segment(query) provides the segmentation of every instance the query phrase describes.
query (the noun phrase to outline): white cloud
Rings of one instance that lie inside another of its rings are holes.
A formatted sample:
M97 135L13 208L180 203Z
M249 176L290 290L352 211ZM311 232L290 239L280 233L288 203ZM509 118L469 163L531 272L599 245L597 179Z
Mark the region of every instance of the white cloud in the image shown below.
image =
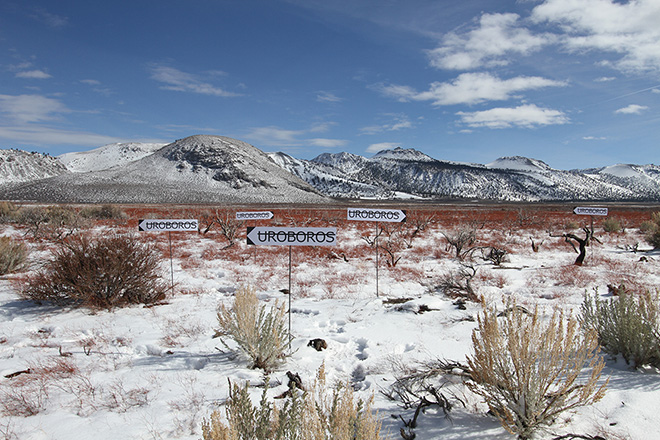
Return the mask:
M608 82L616 80L616 77L600 77L593 80L596 82Z
M190 74L168 66L157 65L151 67L151 78L157 81L166 84L160 88L166 90L195 93L199 94L223 97L231 97L240 96L240 94L234 93L212 85L202 80L196 75ZM216 72L211 76L217 76Z
M613 113L620 114L641 114L643 111L648 109L650 107L634 104L632 104L628 106L617 110Z
M441 46L428 52L431 65L437 68L455 70L465 70L509 64L508 57L512 55L527 55L540 49L553 41L553 36L549 34L534 34L519 24L519 15L511 13L495 14L483 14L479 19L477 27L462 33L453 32L448 34L443 38Z
M385 142L381 143L379 143L371 144L366 150L367 152L372 153L376 153L380 151L392 149L394 149L401 146L399 143Z
M604 137L586 136L585 136L581 139L586 140L594 140L596 141L605 140L608 138Z
M380 91L388 96L394 97L402 101L431 101L435 105L477 104L488 101L499 100L508 100L515 94L523 91L549 87L559 87L567 85L566 82L537 77L520 76L504 80L488 73L465 73L460 75L451 83L446 83L435 82L431 84L429 90L422 92L418 92L407 86L381 86Z
M31 15L32 18L49 26L56 29L60 29L66 27L68 24L68 18L51 13L42 8L37 8Z
M642 72L647 71L660 72L660 3L656 0L632 0L625 3L611 0L547 0L535 7L532 13L532 19L537 22L545 22L558 25L562 33L560 37L563 45L573 51L598 50L622 55L612 62L613 67L626 72Z
M542 108L532 105L523 105L513 108L495 108L483 111L471 112L456 112L461 118L461 122L473 128L484 127L494 129L509 128L514 127L531 128L539 126L554 125L560 125L568 123L569 119L563 112L546 108Z
M0 95L0 113L6 114L11 121L19 124L37 122L56 119L58 114L71 112L68 108L58 100L38 95Z
M28 71L24 71L18 72L14 75L19 78L36 79L47 79L53 77L49 74L41 70L32 70Z

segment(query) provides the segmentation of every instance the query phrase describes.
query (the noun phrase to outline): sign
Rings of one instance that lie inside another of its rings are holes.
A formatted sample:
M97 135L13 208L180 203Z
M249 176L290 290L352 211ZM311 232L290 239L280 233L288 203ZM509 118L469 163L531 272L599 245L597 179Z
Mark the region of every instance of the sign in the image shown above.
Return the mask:
M368 221L391 222L404 222L406 218L406 214L404 210L386 209L356 208L347 208L347 219L357 221Z
M322 228L318 227L247 227L247 241L248 245L273 245L296 246L332 246L336 245L337 228L331 227Z
M592 207L576 207L573 212L578 215L592 215L607 216L608 214L608 208Z
M257 220L272 219L274 216L273 212L269 211L256 211L252 212L236 212L236 220Z
M199 225L197 219L170 219L166 220L160 219L144 219L139 221L139 231L171 232L174 231L198 231Z

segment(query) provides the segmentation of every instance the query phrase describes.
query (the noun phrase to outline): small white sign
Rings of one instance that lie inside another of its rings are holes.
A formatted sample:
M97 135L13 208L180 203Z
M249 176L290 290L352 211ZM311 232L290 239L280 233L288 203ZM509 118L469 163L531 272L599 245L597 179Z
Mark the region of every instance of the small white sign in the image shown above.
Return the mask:
M327 228L309 227L247 227L247 241L248 245L270 245L293 246L336 246L337 228L331 227Z
M254 211L250 212L236 212L236 220L263 220L272 219L274 216L273 212L269 211Z
M347 208L347 219L355 221L368 221L391 222L404 222L406 218L406 214L404 210L390 209L357 208Z
M608 214L608 208L596 207L576 207L573 212L578 215L592 215L607 216Z
M158 232L171 231L198 231L199 225L197 219L144 219L139 221L139 231L154 231Z

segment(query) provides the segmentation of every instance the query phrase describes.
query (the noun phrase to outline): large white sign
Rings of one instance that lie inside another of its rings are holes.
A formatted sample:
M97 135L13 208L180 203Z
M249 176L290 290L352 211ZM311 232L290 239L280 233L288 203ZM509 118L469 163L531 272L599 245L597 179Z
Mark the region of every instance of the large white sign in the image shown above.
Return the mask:
M139 221L139 231L154 231L158 232L169 231L198 231L199 225L197 219L145 219Z
M273 245L296 246L332 246L336 245L337 228L331 227L323 228L315 227L247 227L247 243L250 245Z
M607 216L608 214L608 208L596 207L576 207L573 212L576 214L581 215L592 215Z
M251 212L236 212L236 220L257 220L272 219L274 215L272 211L255 211Z
M406 218L406 214L404 210L388 209L358 208L347 208L347 219L355 221L369 221L392 222L403 222Z

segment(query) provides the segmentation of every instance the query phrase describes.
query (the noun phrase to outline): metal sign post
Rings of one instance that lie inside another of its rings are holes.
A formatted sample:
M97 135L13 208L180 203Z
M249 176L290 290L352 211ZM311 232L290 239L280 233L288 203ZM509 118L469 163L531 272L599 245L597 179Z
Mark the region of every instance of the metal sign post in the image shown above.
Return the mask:
M376 297L379 297L379 255L378 240L380 233L379 221L394 223L405 222L406 218L406 211L395 209L350 208L349 208L347 210L347 219L354 221L376 221L376 232L374 240L376 267Z
M289 287L288 291L289 299L289 309L288 313L289 325L289 349L291 349L291 306L293 293L292 288L292 246L336 246L337 228L333 227L320 228L318 227L247 227L247 244L252 245L289 246L289 252L288 266Z
M171 232L174 231L193 231L197 232L199 228L199 224L197 219L141 219L138 223L138 230L142 232L168 232L169 249L171 276L171 292L173 295L174 289L173 262Z

